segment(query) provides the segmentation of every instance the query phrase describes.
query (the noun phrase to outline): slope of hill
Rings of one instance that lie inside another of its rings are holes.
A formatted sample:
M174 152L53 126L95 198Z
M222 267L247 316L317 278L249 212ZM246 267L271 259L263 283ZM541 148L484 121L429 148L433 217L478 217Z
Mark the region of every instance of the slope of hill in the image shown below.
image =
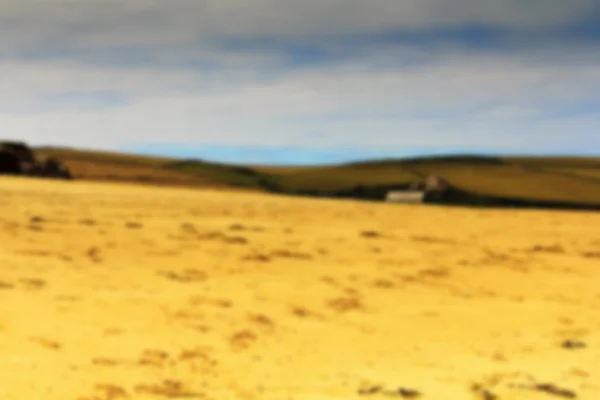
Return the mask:
M600 158L550 157L492 157L468 155L404 159L378 160L327 166L285 167L232 165L193 160L179 160L170 158L52 148L36 149L39 156L54 156L61 159L71 170L77 179L133 182L196 187L220 187L294 194L379 198L389 189L406 187L412 183L432 174L444 178L457 190L472 197L487 198L489 202L514 202L515 205L529 203L537 205L558 204L577 206L600 206Z
M235 168L231 167L231 174L223 174L228 170L227 166L221 167L215 164L196 162L187 162L164 157L156 157L127 154L70 149L56 148L40 148L35 151L41 157L54 156L63 161L69 168L76 179L100 181L115 181L173 186L202 187L231 187L240 182L244 183L243 173L235 172Z

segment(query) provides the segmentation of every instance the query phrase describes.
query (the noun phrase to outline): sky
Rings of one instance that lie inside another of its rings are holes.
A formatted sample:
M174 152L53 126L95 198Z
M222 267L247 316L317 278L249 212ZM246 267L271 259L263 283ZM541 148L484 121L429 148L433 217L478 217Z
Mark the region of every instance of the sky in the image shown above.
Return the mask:
M26 141L31 144L130 152L243 163L288 164L328 163L362 159L451 153L600 155L600 0L168 0L0 0L0 138Z

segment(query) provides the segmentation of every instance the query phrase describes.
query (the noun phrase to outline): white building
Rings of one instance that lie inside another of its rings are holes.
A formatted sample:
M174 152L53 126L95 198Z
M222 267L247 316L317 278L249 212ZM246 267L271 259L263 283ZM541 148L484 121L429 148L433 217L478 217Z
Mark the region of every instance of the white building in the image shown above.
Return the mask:
M386 196L386 202L403 203L421 203L424 201L425 193L424 191L389 191Z
M428 198L437 198L451 186L444 179L431 175L419 182L416 182L411 185L409 190L405 190L389 191L386 196L386 202L405 203L424 203L427 195Z

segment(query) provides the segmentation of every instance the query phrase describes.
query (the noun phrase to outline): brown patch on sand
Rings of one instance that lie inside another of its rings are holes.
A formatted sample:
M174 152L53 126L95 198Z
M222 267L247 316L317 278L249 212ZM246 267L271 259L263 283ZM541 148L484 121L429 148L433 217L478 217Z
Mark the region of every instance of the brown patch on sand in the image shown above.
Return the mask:
M39 337L33 337L31 340L36 343L45 348L51 350L59 350L63 347L62 346L59 342L45 338Z
M114 359L107 358L101 357L97 357L99 358L93 358L91 362L92 362L93 365L102 366L106 366L110 367L119 365L121 363L120 362Z
M40 289L46 286L46 282L42 279L36 278L22 278L24 279L20 279L20 281L26 288L33 289Z
M230 341L231 348L235 351L241 351L249 349L252 345L252 344L258 340L258 336L253 332L249 330L243 330L237 332L231 336Z
M120 386L113 384L98 384L94 386L95 391L102 393L102 400L112 400L128 398L129 395L126 389Z
M166 363L169 359L169 355L167 352L160 350L152 350L148 349L143 352L140 356L138 362L141 365L161 367L165 366Z
M170 280L181 283L186 283L201 282L206 280L208 276L206 272L201 270L193 269L186 269L182 271L158 271L158 274Z
M5 289L12 289L14 288L14 284L8 282L2 281L0 281L0 290Z
M262 314L250 314L248 318L254 325L264 333L268 333L274 331L275 327L275 323L271 318L266 315Z
M170 398L203 398L204 396L202 393L194 391L186 387L184 383L180 381L167 379L157 384L139 384L134 387L134 391L138 394L143 395L147 395Z
M563 246L562 246L558 244L555 244L551 245L536 245L530 248L528 252L537 253L541 253L562 254L566 252L566 251Z
M585 252L581 253L582 256L586 258L591 258L593 259L600 258L600 251L588 251L590 252Z
M356 311L363 310L364 306L361 299L357 297L353 296L349 296L345 297L341 297L329 300L326 304L332 309L340 313L343 313L351 311Z

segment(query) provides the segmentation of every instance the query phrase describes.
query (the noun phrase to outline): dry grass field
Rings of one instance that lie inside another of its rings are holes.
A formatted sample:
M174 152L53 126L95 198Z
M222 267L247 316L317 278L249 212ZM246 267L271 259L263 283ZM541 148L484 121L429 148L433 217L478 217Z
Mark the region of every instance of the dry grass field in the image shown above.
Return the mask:
M114 183L60 182L0 177L0 400L242 399L247 400L310 400L410 398L441 400L600 399L600 213L465 209L290 198L251 193L136 186Z

